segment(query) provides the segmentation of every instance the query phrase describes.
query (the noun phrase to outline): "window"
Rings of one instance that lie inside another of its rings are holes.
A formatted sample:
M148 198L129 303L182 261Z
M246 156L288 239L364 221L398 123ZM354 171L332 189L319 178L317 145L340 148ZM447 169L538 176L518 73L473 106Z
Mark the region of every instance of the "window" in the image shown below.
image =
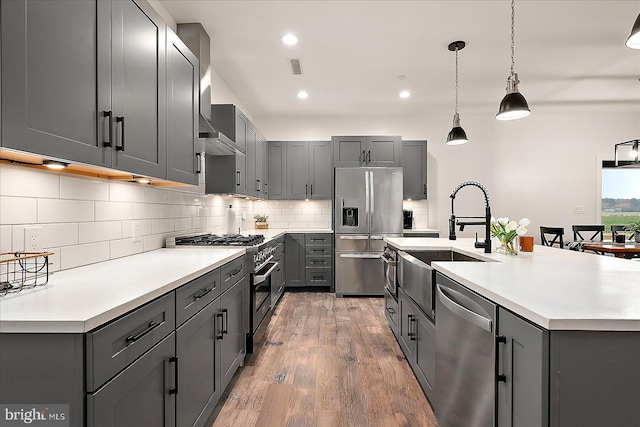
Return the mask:
M602 222L605 226L605 232L609 233L611 229L611 225L624 225L640 220L640 168L602 168L602 210L601 217Z

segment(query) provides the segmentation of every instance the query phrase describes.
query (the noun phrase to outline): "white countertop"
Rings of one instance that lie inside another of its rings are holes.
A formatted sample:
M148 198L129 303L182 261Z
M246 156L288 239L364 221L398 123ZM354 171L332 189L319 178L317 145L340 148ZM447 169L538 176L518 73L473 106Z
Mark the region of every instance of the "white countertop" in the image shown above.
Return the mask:
M434 262L433 267L444 274L496 303L549 330L601 330L640 331L640 262L612 257L535 245L533 253L520 252L516 257L495 253L487 254L473 247L474 239L460 239L453 241L443 238L385 238L388 243L401 250L422 250L451 249L493 262Z
M245 248L183 248L162 249L58 272L50 275L48 284L20 292L0 297L0 332L84 333L91 330L204 274L244 254Z

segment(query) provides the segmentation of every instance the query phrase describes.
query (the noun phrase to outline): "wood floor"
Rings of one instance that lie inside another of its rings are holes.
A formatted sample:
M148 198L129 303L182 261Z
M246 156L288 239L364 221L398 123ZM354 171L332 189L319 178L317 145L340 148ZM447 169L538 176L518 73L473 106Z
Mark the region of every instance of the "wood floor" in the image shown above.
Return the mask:
M294 292L285 294L274 314L264 341L255 354L250 357L239 371L224 404L220 407L214 426L270 427L289 426L316 426L391 427L395 426L436 427L437 423L430 406L389 328L384 313L384 300L380 298L337 298L331 293Z

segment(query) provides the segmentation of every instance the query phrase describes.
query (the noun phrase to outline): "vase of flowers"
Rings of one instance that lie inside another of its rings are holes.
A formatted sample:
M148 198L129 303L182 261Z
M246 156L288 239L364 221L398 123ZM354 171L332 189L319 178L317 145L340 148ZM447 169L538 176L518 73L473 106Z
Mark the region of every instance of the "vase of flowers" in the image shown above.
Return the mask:
M529 218L524 218L517 222L506 217L496 219L492 217L490 227L492 236L496 242L496 252L511 255L517 255L519 251L519 247L518 236L526 234L527 230L526 226L528 226L530 222Z
M254 216L255 224L255 228L258 229L268 229L268 225L267 221L268 217L267 215L257 214Z

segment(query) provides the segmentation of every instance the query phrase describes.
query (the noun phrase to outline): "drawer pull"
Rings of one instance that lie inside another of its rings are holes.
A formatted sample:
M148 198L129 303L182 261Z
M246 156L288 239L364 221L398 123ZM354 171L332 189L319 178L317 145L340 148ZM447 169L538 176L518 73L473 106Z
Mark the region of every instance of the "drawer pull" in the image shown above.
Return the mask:
M216 316L217 319L220 319L220 329L219 327L220 333L215 335L217 340L221 340L225 337L223 337L224 333L224 321L223 314L221 313L217 313Z
M195 300L199 300L200 299L209 293L214 289L212 288L204 288L201 293L197 293L193 296Z
M277 293L281 293L283 291L284 287L281 286L277 291Z
M228 334L228 309L222 309L222 326L223 324L222 334Z
M388 306L387 311L391 314L395 314L395 310L393 308L389 307Z
M312 279L312 281L324 281L325 279L325 277L323 276L313 276Z
M148 327L139 333L135 335L130 335L126 337L126 341L127 345L133 344L135 342L143 337L149 333L160 325L161 324L155 321L151 321L150 323L149 321Z
M242 271L243 267L241 266L237 268L229 273L228 272L228 277L230 278L236 275Z
M171 356L169 359L169 363L175 363L175 387L169 389L169 394L172 395L177 395L178 393L178 357L176 356Z

